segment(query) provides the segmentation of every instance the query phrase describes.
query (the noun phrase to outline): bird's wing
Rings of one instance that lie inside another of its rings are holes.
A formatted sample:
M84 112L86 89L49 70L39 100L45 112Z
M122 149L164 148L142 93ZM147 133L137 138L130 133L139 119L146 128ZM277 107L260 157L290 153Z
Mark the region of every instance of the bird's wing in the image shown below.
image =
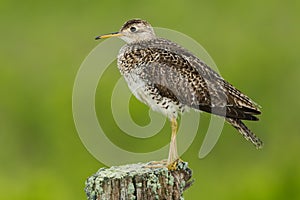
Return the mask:
M143 65L142 70L143 79L149 84L155 86L163 96L171 96L187 106L215 114L232 118L250 120L259 120L254 115L260 114L258 107L251 99L242 93L226 81L212 69L199 59L185 49L174 43L164 39L157 39L144 46L139 44L139 48L135 48L135 54L142 57L144 62L140 62L140 65Z

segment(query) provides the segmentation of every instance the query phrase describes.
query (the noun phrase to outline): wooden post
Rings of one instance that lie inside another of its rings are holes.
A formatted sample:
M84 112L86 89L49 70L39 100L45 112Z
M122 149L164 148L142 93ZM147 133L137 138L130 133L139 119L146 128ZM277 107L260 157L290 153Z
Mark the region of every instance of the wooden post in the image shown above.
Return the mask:
M193 182L192 177L192 170L188 168L187 163L179 161L175 170L170 171L166 168L154 161L153 162L132 164L121 166L116 166L109 168L100 168L97 173L87 179L86 184L85 191L89 200L152 200L161 199L172 200L183 199L183 191L190 187Z

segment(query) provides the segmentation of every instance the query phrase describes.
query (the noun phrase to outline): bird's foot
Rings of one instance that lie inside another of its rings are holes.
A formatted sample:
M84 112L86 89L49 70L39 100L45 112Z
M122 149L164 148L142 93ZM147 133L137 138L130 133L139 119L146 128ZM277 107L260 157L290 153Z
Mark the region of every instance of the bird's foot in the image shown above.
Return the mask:
M173 171L177 169L178 168L178 164L184 161L179 158L174 161L168 164L167 163L167 167L169 171Z

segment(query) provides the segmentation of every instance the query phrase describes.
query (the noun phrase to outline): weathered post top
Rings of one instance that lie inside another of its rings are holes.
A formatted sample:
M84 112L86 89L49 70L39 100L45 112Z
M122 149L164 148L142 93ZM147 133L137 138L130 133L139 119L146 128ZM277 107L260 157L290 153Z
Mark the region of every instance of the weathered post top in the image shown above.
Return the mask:
M188 167L188 163L179 161L175 170L170 171L157 162L131 164L120 166L116 166L109 168L102 168L98 170L98 172L87 179L85 190L88 200L150 200L161 199L172 200L183 199L183 191L189 187L190 187L193 182L191 179L192 175L192 170Z

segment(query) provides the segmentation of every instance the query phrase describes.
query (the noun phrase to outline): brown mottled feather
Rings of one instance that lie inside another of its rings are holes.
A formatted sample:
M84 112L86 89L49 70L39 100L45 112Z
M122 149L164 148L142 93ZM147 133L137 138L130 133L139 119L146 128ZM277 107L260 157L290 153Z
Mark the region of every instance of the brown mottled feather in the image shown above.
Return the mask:
M140 23L146 26L149 26L150 25L147 21L139 19L134 19L130 20L125 23L120 30L121 31L128 29L130 27L135 24Z
M121 48L118 58L118 66L122 75L124 76L131 90L137 98L148 105L153 109L161 112L170 118L176 118L178 113L182 113L186 107L189 107L225 117L227 122L237 129L245 138L253 143L258 148L262 147L262 142L243 124L241 120L259 120L256 116L261 113L257 104L225 80L217 73L198 58L188 51L177 44L165 39L159 38L149 34L150 39L141 40L138 36L133 40L129 34L127 37L128 43ZM151 27L148 22L141 20L130 20L124 24L120 31L125 31L134 25L139 26ZM142 37L142 31L138 35ZM150 29L144 29L148 31L153 31Z
M132 59L136 62L135 65L141 66L141 75L143 80L149 84L156 84L168 88L168 90L162 90L159 87L160 94L167 97L171 95L176 97L176 100L183 104L193 108L218 115L245 120L258 120L258 118L252 115L261 114L257 106L250 98L243 94L226 81L199 59L174 43L168 42L164 48L165 39L157 39L143 44L139 43L131 44L131 50L124 54L124 57L132 56Z
M234 127L242 134L245 139L249 141L253 144L254 144L257 149L262 148L263 146L263 142L248 128L247 127L240 119L226 118L226 121Z

